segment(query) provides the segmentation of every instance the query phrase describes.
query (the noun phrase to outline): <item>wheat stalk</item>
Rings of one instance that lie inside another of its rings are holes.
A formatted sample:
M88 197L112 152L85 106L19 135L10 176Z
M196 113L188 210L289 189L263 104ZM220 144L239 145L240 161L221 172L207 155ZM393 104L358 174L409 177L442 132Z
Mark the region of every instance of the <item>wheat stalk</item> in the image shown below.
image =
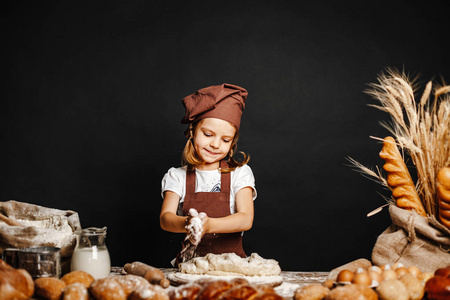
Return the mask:
M393 135L401 149L409 156L417 173L416 189L428 215L437 216L437 205L435 179L440 169L450 165L450 85L445 85L435 88L432 96L433 82L428 82L418 103L415 99L415 80L410 80L406 74L388 68L386 73L381 74L378 78L378 83L370 84L371 89L364 91L380 102L381 105L369 105L387 113L391 116L391 123L380 123L385 128ZM387 187L385 176L377 168L378 172L364 166L353 159L349 159L350 163L361 173L377 181ZM381 138L374 138L380 140Z

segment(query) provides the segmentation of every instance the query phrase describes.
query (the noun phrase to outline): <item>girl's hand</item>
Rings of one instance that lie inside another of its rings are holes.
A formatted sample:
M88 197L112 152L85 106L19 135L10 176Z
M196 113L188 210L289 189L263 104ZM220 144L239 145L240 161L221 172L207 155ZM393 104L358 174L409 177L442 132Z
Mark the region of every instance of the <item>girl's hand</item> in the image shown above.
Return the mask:
M189 215L186 221L185 229L187 230L186 240L189 240L190 243L194 245L198 245L201 239L205 232L204 230L204 226L205 220L206 222L208 218L206 214L202 212L198 213L195 209L191 208L189 211Z

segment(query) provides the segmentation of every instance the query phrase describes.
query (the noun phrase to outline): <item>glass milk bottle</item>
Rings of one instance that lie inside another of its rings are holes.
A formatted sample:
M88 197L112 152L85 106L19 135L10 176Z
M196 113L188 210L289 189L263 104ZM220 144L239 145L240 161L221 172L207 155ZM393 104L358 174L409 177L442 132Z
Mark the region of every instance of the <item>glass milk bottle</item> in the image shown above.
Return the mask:
M74 250L71 261L71 271L80 270L84 271L92 275L96 279L104 278L109 276L111 265L109 253L105 243L107 227L100 228L91 227L83 229L77 235L77 244Z

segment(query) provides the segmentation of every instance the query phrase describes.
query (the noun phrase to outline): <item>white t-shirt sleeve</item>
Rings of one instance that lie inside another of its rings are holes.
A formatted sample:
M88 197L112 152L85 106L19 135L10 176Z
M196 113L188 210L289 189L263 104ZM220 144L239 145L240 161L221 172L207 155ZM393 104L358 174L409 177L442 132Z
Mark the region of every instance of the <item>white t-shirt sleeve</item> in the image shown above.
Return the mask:
M164 192L167 191L171 191L179 195L181 197L179 198L184 198L185 190L186 170L183 168L170 168L166 174L164 176L162 180L161 196L164 198Z
M234 196L237 192L243 188L248 187L252 188L253 200L255 200L257 196L257 192L255 186L255 179L253 173L249 165L244 165L241 167L236 169L234 173L234 177L232 180L232 185Z

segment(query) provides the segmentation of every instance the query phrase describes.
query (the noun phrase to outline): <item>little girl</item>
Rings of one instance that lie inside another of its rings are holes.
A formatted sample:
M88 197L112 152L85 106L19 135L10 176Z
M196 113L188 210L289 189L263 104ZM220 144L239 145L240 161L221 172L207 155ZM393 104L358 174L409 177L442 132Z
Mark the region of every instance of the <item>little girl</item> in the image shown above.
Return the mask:
M182 123L189 125L185 133L188 139L182 155L182 167L170 169L164 176L162 182L162 188L163 202L160 217L160 223L163 230L178 233L187 233L187 238L183 243L183 248L190 246L195 250L192 256L204 256L209 253L219 254L233 252L242 257L246 256L242 244L242 233L252 227L254 214L253 201L256 197L255 181L252 171L247 164L249 157L243 152L243 161L237 161L233 156L236 152L241 116L245 105L245 101L248 93L244 88L229 84L223 84L207 87L199 90L195 93L186 97L182 101L186 110ZM178 253L176 263L182 262L183 256ZM191 238L196 234L200 234L197 239Z

